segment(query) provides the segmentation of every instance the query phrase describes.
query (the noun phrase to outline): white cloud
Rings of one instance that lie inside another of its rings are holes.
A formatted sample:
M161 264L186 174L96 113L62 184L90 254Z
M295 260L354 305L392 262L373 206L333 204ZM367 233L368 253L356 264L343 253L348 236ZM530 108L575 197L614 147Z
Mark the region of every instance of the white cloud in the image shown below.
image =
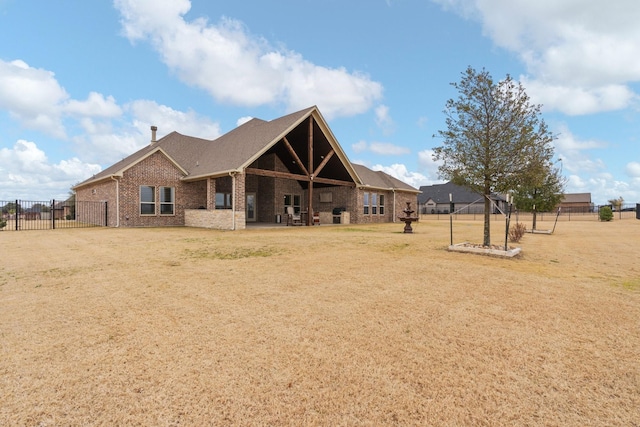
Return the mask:
M389 111L389 107L385 105L381 105L375 108L376 123L382 130L385 135L389 135L389 134L393 133L395 125L393 120L390 116Z
M116 123L104 120L91 118L85 118L80 121L84 133L73 138L79 152L87 160L108 164L115 162L131 154L149 143L151 138L150 126L154 125L158 127L157 135L158 139L173 131L206 139L216 139L221 133L219 124L193 111L182 112L149 100L137 100L123 106L122 110L125 115L122 120Z
M557 110L569 115L582 115L624 109L638 96L628 87L623 85L608 85L590 89L568 84L549 84L539 80L531 80L525 76L521 76L520 80L530 95L533 103L544 105L546 111Z
M351 146L352 150L356 153L360 153L366 151L368 146L367 142L363 140L361 140Z
M361 139L358 143L352 144L352 150L357 153L368 151L376 154L383 155L402 155L411 153L409 148L403 147L398 146L390 143L380 142L374 142L368 143Z
M52 72L45 70L33 68L23 61L19 60L8 62L0 60L0 108L8 110L13 118L22 123L25 127L38 130L57 137L65 137L64 127L61 121L61 104L70 97L63 88L59 85Z
M434 161L433 156L435 151L429 149L418 152L418 160L419 170L426 172L429 179L435 181L439 180L439 175L438 169L442 161Z
M409 154L410 150L405 147L401 147L390 143L378 142L373 142L369 144L369 150L375 154L384 155L400 155Z
M417 126L420 128L424 128L429 122L429 118L425 116L422 116L418 118L417 122Z
M590 150L607 148L607 144L601 141L589 140L580 140L570 132L566 126L560 125L557 132L558 137L554 142L556 156L562 160L562 166L564 171L575 173L594 173L605 169L605 163L600 159L592 159L590 156Z
M95 92L91 92L86 101L82 101L72 100L68 101L64 107L64 111L70 114L82 116L105 117L117 117L121 115L122 111L112 96L105 97L101 94Z
M371 80L367 75L356 72L351 73L343 68L329 68L313 64L298 54L284 49L275 49L264 39L251 35L239 21L224 18L215 26L202 18L187 22L183 17L191 9L191 2L182 0L160 5L153 0L116 0L115 4L122 16L123 33L132 41L148 40L160 54L163 62L186 83L206 90L217 100L239 105L256 106L283 102L290 112L316 104L327 118L352 115L364 112L382 96L382 84Z
M0 153L0 169L9 184L0 190L7 197L18 197L51 197L50 192L70 186L98 172L101 168L96 164L109 165L129 155L149 143L151 135L149 127L156 124L159 128L158 137L174 130L184 134L209 139L217 138L221 134L219 124L193 111L179 111L152 101L139 100L120 106L113 97L91 92L83 101L72 99L58 82L53 72L33 68L21 60L6 62L0 60L0 109L6 109L12 118L28 128L34 129L60 140L74 142L78 157L51 162L34 141L18 140L12 148L1 148ZM65 123L76 132L68 137Z
M158 125L158 137L172 131L176 131L183 134L208 139L216 139L221 133L219 124L191 110L185 112L173 109L165 105L158 104L154 101L146 100L138 100L124 106L132 115L137 128L143 133L150 135L149 125Z
M571 193L576 192L591 192L593 204L600 205L607 203L608 200L622 197L626 203L632 203L636 201L640 195L640 192L633 188L633 186L627 182L616 180L610 173L601 173L585 178L580 178L574 175L570 176L567 186L567 192Z
M236 126L241 126L241 125L246 123L253 119L253 117L251 116L242 116L244 117L240 117L236 122Z
M604 5L601 0L512 0L508 2L501 0L432 0L467 18L478 20L482 23L484 33L492 39L495 44L518 54L527 67L530 74L526 79L527 92L546 107L574 115L627 108L637 97L628 85L640 80L640 44L636 43L640 36L640 27L637 23L640 12L640 3L635 0L620 0Z
M375 165L370 168L376 171L382 171L414 187L418 188L423 185L427 185L431 182L427 177L417 172L410 172L404 164L393 164L390 166L385 166L378 164Z
M60 188L69 189L75 184L100 171L101 167L97 164L85 163L75 157L55 163L50 163L46 155L34 142L19 139L12 148L0 148L0 169L3 173L7 182L0 189L0 199L6 200L10 199L47 200L53 197L62 199L68 196L67 192L60 192Z
M640 162L631 162L627 164L625 169L628 176L636 178L640 178Z

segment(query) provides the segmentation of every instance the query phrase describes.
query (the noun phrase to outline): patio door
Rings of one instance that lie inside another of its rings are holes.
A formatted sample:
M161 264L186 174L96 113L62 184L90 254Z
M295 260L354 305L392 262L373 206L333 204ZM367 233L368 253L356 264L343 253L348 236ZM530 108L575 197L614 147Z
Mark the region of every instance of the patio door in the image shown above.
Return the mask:
M255 222L257 217L256 212L256 193L246 193L245 213L247 222Z

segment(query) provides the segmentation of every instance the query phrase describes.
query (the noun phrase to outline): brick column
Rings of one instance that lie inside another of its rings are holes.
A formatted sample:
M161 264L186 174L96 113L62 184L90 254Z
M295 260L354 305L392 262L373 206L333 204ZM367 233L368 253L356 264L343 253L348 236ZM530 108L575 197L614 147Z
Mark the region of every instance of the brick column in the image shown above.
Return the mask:
M239 173L232 176L235 181L235 210L238 212L243 212L244 214L246 201L245 198L245 174Z

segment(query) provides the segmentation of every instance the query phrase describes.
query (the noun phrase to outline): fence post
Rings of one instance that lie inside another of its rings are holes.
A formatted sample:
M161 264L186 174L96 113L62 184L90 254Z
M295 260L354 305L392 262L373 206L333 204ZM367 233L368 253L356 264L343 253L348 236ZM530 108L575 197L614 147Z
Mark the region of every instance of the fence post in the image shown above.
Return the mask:
M108 206L107 201L104 201L105 218L104 225L104 226L108 226Z
M19 229L19 201L20 200L16 199L15 204L15 230L18 231Z
M55 229L55 208L54 210L55 204L55 199L53 199L51 203L50 212L52 224L52 229Z

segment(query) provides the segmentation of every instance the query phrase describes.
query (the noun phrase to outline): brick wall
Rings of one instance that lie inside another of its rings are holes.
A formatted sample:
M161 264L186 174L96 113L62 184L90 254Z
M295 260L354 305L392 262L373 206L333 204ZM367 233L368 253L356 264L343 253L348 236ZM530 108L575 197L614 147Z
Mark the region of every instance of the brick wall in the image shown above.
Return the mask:
M213 210L187 209L185 212L185 225L191 227L196 227L223 230L241 229L246 229L244 212L236 212L235 217L235 223L233 222L234 218L232 210Z
M184 213L185 207L196 208L200 205L206 206L206 181L194 183L186 183L180 180L183 176L182 172L161 153L156 152L124 172L120 182L119 190L120 194L120 227L163 226L179 226L184 225ZM156 215L140 215L140 189L142 185L155 187L156 195ZM160 186L175 187L175 200L174 215L160 215L159 190Z
M362 224L371 223L381 223L398 221L397 216L404 216L403 210L406 209L406 201L411 202L411 208L415 211L413 215L417 215L418 205L416 193L411 193L399 191L395 191L395 206L394 203L394 191L369 190L359 189L357 192L357 199L355 213L350 214L352 223L358 223ZM384 195L384 214L380 215L378 209L376 214L371 213L373 212L370 205L369 214L364 214L364 192L377 194L378 202L380 195ZM395 217L394 214L394 206L395 208Z
M107 225L114 228L117 224L116 193L116 180L108 179L99 182L90 187L87 187L76 190L76 200L80 201L101 202L107 202L107 209L108 213L107 218ZM88 220L82 217L82 211L77 211L77 220L82 222Z
M108 225L126 227L163 226L179 226L186 225L228 229L235 218L235 229L245 228L245 192L256 193L256 213L258 222L274 222L276 214L284 214L284 195L300 195L302 210L306 212L308 192L295 180L241 174L192 182L182 182L182 171L158 151L125 171L117 186L114 179L106 179L91 186L76 190L77 200L108 201ZM394 193L390 191L367 191L385 196L385 214L364 214L363 198L364 190L351 187L314 187L312 205L314 212L322 212L325 219L337 207L345 208L350 214L351 223L395 222L406 207L406 202L411 200L412 208L417 211L417 197L414 193L395 192L395 219L394 214ZM143 185L156 187L156 215L140 215L140 189ZM175 191L175 207L173 215L160 215L159 187L173 187ZM231 193L235 189L235 212L228 210L220 210L211 214L206 214L215 210L215 192ZM267 155L251 166L282 171L288 170L275 155ZM120 218L117 217L116 191L120 194L119 201ZM189 221L185 222L185 210L192 210ZM322 194L330 194L330 201L321 201Z

